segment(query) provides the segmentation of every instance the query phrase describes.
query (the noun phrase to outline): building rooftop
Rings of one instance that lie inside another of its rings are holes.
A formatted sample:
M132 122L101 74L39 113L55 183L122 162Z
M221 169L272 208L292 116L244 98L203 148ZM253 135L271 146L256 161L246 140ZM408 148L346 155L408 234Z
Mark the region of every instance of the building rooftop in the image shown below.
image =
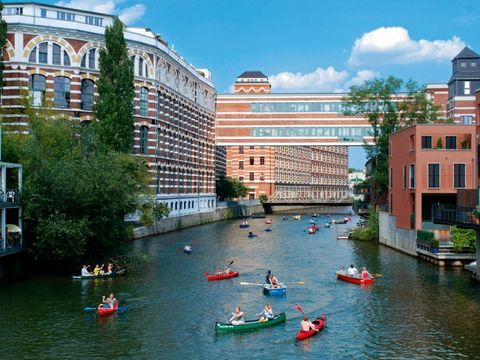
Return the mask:
M244 71L240 76L239 74L238 79L248 78L251 79L255 78L262 79L268 79L268 77L260 71Z
M476 53L468 47L464 47L464 48L452 61L456 59L461 59L476 58L480 58L480 55Z

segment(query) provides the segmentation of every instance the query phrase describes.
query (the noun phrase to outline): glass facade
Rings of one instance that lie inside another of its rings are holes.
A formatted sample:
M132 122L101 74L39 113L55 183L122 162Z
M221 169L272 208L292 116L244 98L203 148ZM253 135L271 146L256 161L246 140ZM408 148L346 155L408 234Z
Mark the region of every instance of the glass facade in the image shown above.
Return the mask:
M358 127L352 126L354 127L262 127L252 128L251 132L251 136L256 137L332 137L341 138L342 141L363 141L363 137L367 136L371 136L371 127L367 126L363 127Z
M251 112L257 113L270 112L329 112L338 113L342 112L342 106L341 102L253 102L251 105Z

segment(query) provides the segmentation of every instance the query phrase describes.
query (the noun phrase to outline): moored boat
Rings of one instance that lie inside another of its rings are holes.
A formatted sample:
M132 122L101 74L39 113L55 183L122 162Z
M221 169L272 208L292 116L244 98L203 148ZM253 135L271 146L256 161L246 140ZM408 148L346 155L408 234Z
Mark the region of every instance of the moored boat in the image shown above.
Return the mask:
M227 279L239 276L239 272L235 272L231 271L227 273L217 274L213 274L205 273L205 276L207 276L208 281L212 281L219 280Z
M110 272L112 273L108 273L96 275L81 276L81 275L75 276L77 275L72 276L72 279L79 280L99 279L117 277L125 274L126 270L127 269L121 269L121 270Z
M116 302L113 308L107 305L103 305L97 309L97 312L98 316L106 316L114 314L118 309L118 302Z
M297 334L295 339L298 341L301 341L311 337L317 335L319 331L320 331L325 327L326 323L326 316L325 314L321 316L323 317L317 317L317 319L313 321L312 322L317 330L318 331L312 330L306 331L300 330Z
M263 284L263 292L267 295L285 295L286 293L286 287L287 287L285 283L279 283L279 286L277 287L273 287L269 284Z
M217 322L215 325L215 331L220 333L241 332L254 330L272 326L282 323L286 322L286 316L285 312L275 315L273 319L267 321L251 320L246 321L242 324L234 325L230 323L225 323Z
M247 223L242 223L238 226L241 228L249 228L249 224Z
M360 285L365 284L370 284L374 283L374 277L364 278L354 276L350 276L346 274L339 272L336 273L338 279L342 280L343 281Z
M191 251L193 251L191 246L190 245L186 245L183 249L183 252L189 254L193 252Z

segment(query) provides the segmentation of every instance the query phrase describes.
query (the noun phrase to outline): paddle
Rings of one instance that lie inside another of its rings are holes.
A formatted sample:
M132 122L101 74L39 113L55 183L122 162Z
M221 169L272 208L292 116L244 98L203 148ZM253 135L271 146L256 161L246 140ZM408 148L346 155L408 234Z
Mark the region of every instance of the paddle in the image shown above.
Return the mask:
M297 281L295 282L285 282L286 284L293 285L291 284L298 285L303 285L306 283L303 281Z
M295 304L295 308L304 315L305 315L301 307L297 304Z
M239 283L242 285L251 285L258 286L262 286L265 284L257 283L241 282Z
M383 277L383 275L381 274L370 274L374 277Z

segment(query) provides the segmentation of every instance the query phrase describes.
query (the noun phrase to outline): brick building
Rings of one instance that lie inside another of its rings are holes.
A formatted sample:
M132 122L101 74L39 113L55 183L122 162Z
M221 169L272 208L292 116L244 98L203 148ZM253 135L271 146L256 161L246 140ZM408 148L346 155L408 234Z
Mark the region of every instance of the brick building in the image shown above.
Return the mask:
M208 70L197 69L190 65L175 51L169 48L167 42L159 35L146 28L125 26L124 33L134 71L135 98L134 103L134 154L147 160L152 176L152 187L156 192L158 200L164 202L172 209L171 216L215 210L215 90ZM5 65L2 107L12 114L4 116L4 125L15 124L23 126L23 131L28 131L28 124L13 111L21 106L20 101L24 93L29 93L32 106L40 106L45 96L53 98L53 108L75 121L88 123L93 120L93 107L97 93L95 82L98 78L99 51L104 45L104 28L113 23L114 16L110 15L32 2L17 2L4 4L3 16L8 26L7 42L3 57Z
M263 194L281 201L301 198L310 199L348 199L348 151L346 146L339 145L333 146L329 144L310 146L311 142L307 141L299 146L289 146L289 141L279 141L273 146L247 144L238 146L227 146L227 176L242 180L250 190L249 198L254 199ZM320 109L336 112L342 96L335 96L335 103L330 96L306 94L270 94L271 86L267 77L261 71L246 71L239 76L234 85L235 94L217 95L217 135L222 136L222 129L236 127L240 131L252 121L262 121L264 128L275 122L282 122L289 131L296 131L289 127L289 119L295 120L311 116L317 116ZM305 96L311 104L315 104L311 109L305 108Z

